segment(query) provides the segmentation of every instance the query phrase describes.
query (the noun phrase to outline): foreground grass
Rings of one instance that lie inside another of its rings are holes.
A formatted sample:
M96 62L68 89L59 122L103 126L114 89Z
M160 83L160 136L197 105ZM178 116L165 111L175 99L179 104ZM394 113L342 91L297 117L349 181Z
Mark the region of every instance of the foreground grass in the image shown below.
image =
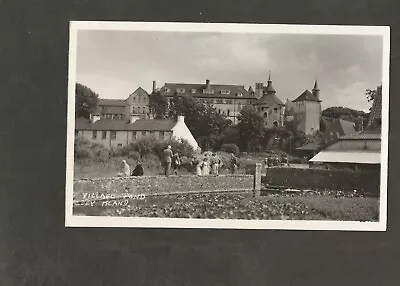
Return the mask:
M74 214L79 215L102 216L145 217L190 218L219 219L247 219L280 220L284 219L293 220L330 220L353 221L379 221L379 199L359 196L351 197L313 193L289 194L268 194L259 198L254 198L251 193L229 194L219 194L180 195L176 195L156 197L148 197L142 200L136 199L127 201L117 206L104 206L99 202L91 206L74 206Z

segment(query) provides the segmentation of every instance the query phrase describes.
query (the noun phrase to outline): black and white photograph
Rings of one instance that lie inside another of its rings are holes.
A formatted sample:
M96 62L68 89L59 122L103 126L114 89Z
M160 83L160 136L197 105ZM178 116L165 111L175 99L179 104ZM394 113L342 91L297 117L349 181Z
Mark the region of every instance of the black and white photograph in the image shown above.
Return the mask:
M389 86L389 27L184 23L117 22L70 22L67 137L66 210L65 226L70 227L136 227L336 230L386 231Z

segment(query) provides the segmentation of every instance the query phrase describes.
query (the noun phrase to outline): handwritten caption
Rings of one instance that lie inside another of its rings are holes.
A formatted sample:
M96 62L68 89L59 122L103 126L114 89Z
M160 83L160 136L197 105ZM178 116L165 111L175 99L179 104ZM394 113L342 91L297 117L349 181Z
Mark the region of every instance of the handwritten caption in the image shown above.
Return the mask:
M143 200L147 197L143 194L129 194L122 196L116 196L113 194L86 193L85 193L83 193L83 199L84 201L79 203L79 205L88 206L92 206L99 205L107 207L119 206L123 207L127 207L129 206L129 202L133 200Z

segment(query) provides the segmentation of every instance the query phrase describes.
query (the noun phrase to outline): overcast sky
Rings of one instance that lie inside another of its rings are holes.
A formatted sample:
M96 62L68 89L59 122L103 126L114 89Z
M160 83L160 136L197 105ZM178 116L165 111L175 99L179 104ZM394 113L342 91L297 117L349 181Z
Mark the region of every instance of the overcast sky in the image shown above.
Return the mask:
M211 33L116 31L78 31L78 37L76 78L78 82L89 87L99 94L100 98L124 99L140 86L151 93L152 81L156 80L158 88L166 82L203 83L207 79L216 84L234 84L254 87L255 82L266 82L270 68L274 87L278 97L283 101L295 98L307 89L311 91L315 79L318 79L323 108L331 106L344 106L367 111L370 105L365 99L365 89L374 88L382 82L382 38L378 36L328 35L286 35Z

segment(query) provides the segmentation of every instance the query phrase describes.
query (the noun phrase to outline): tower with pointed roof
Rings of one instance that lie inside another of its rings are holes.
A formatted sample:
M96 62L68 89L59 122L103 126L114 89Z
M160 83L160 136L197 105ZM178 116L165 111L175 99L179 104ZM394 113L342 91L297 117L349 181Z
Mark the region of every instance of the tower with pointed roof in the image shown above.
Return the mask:
M268 76L267 86L263 86L262 95L254 104L255 107L258 111L263 117L264 121L266 127L282 127L284 122L283 118L284 112L284 108L285 104L276 96L276 92L272 84L271 75L269 71L269 78Z
M306 90L295 99L290 102L288 101L286 105L285 116L286 121L294 121L296 124L297 130L308 135L316 134L315 133L320 130L320 123L322 110L321 107L320 90L316 79L311 93L309 90ZM286 112L289 113L291 114L286 114Z

